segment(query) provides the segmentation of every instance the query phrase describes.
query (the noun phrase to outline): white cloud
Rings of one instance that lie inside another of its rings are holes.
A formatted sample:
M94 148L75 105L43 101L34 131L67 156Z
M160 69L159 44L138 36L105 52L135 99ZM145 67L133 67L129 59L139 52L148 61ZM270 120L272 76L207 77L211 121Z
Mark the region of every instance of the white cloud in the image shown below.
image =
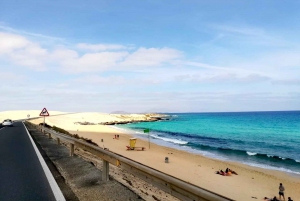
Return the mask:
M121 110L131 112L143 112L147 111L166 112L203 112L205 111L210 112L214 111L218 112L223 111L240 111L263 110L289 110L299 108L299 93L270 93L266 92L262 93L252 93L242 92L238 93L226 92L208 92L194 91L182 92L170 91L166 92L140 91L135 91L123 90L117 93L114 91L106 92L91 90L91 91L79 89L70 89L50 88L46 89L42 88L38 89L31 88L27 89L27 93L22 95L22 99L14 98L9 98L6 96L0 96L0 101L8 101L16 106L9 107L4 109L15 109L21 105L26 103L27 107L34 108L47 106L47 108L55 108L55 110L68 111L94 111L109 112L117 110ZM12 97L20 92L17 90L3 91L6 93L12 92ZM63 102L68 102L68 104L60 104Z
M297 79L289 79L279 80L275 80L271 83L277 84L286 85L300 85L300 80L299 78Z
M23 48L29 45L30 43L26 38L19 35L10 34L2 32L0 32L0 55L3 54L11 53L13 51L18 49Z
M277 80L294 79L298 78L300 71L300 67L299 69L300 63L300 48L291 48L285 51L284 50L280 51L269 52L264 54L262 53L259 55L252 58L237 59L233 57L229 58L232 62L229 66L234 66L235 69L241 69L237 72L241 73L258 74L264 76L272 77L272 78Z
M281 67L281 68L297 66L299 69L300 63L300 50L298 49L292 49L294 50L284 51L279 51L270 53L263 57L260 61L261 62L273 67Z
M74 59L78 58L79 56L77 52L73 50L60 48L61 49L57 49L53 51L51 55L53 60L61 61L65 60Z
M207 64L198 62L186 62L185 65L190 66L194 66L204 68L210 69L225 70L231 70L233 69L228 67L216 66ZM239 68L238 70L240 70Z
M97 51L101 51L118 50L127 49L127 47L122 45L114 44L91 44L81 43L77 45L78 48L86 50Z
M228 66L221 66L206 64L207 63L195 62L188 61L182 64L186 66L191 66L198 67L209 70L213 72L216 72L221 73L225 72L233 74L239 74L243 75L254 74L260 74L261 72L255 69L243 68L241 66L237 65L232 67L233 66L226 67Z
M0 80L3 82L10 81L8 82L9 84L21 81L24 81L25 80L25 76L15 73L9 72L5 72L3 69L0 74Z
M0 29L10 33L12 33L20 35L26 35L35 37L42 38L49 40L63 41L63 39L61 38L51 36L40 34L29 32L21 30L17 30L7 26L0 25Z
M3 58L9 60L15 64L28 67L37 70L44 70L45 66L44 65L47 59L48 53L47 49L44 49L39 46L40 45L29 41L25 38L21 36L13 34L5 33L0 32L0 56L2 55Z
M48 63L60 66L62 71L71 73L94 72L101 72L105 70L124 70L124 67L132 69L136 67L139 71L142 67L159 66L163 64L171 64L179 59L183 57L183 53L175 49L164 47L166 48L141 48L131 53L124 51L119 51L128 47L112 44L86 44L82 43L77 46L85 49L102 52L87 52L82 54L72 49L68 49L60 46L52 51L48 49L43 48L37 43L32 42L22 36L14 34L0 32L0 57L2 54L4 60L8 60L15 64L28 67L35 70L45 70ZM117 50L115 51L106 51L108 50Z
M110 76L106 77L95 75L87 75L89 76L84 76L74 80L74 81L79 83L82 84L103 84L107 86L108 85L114 85L127 84L132 80L128 80L121 76Z
M80 57L75 57L75 54L69 55L69 58L65 58L59 61L62 66L63 70L67 72L77 73L84 72L98 72L102 71L107 70L112 67L115 67L119 61L123 60L128 54L127 52L102 52L100 53L87 53ZM69 53L71 53L70 50Z
M53 51L53 58L59 59L59 63L60 63L64 71L69 72L75 73L86 72L100 72L106 70L125 70L120 68L125 66L130 68L131 70L135 68L141 69L141 67L155 66L159 66L165 63L171 63L182 57L182 53L177 50L169 48L164 48L160 49L156 48L141 48L136 51L131 53L123 51L109 52L86 53L81 56L80 57L76 51L66 49Z
M205 73L207 74L186 74L175 76L174 77L176 81L190 82L209 83L217 83L221 84L232 83L255 83L269 81L272 79L270 77L264 76L257 74L240 75L233 73L219 73L209 74Z
M182 52L175 49L169 48L160 48L162 49L156 48L151 48L147 49L142 47L128 56L121 64L121 65L126 66L157 66L161 65L165 63L170 63L179 59L183 57L183 53Z
M261 59L248 62L244 61L228 66L221 66L198 62L184 60L183 52L170 48L146 48L142 47L133 52L125 51L109 51L81 53L75 50L62 47L60 43L53 51L46 49L22 36L14 34L0 32L0 55L4 61L9 61L15 64L28 67L35 70L45 70L49 63L59 67L63 71L69 73L91 73L109 71L125 71L147 73L147 76L141 74L138 79L114 77L120 83L127 82L130 84L139 82L145 84L160 84L174 81L212 83L255 83L259 82L270 81L275 84L291 84L296 85L298 82L294 75L300 70L295 68L286 72L282 72L283 67L293 67L300 65L299 54L298 50L283 51L265 55L261 55ZM120 45L87 44L82 43L77 46L88 49L97 51L110 49L119 50L127 47ZM106 82L112 78L94 77L92 80L99 83ZM155 73L151 67L159 67L165 64L172 67L173 71L167 71L162 68L156 68ZM231 27L223 28L235 32L240 32L247 35L248 29L238 31ZM158 71L160 75L159 79L156 75ZM253 35L259 35L259 31Z
M147 74L145 75L143 74L139 76L129 77L125 77L121 75L102 76L98 75L86 75L82 77L75 79L71 81L74 85L74 83L79 84L86 84L90 85L99 84L103 84L102 86L109 88L108 86L118 86L122 85L124 88L127 87L131 87L140 86L138 87L152 86L155 84L161 84L164 82L170 82L170 80L166 80L169 78L164 77L163 73L162 76L158 78L156 74L150 74L152 75Z

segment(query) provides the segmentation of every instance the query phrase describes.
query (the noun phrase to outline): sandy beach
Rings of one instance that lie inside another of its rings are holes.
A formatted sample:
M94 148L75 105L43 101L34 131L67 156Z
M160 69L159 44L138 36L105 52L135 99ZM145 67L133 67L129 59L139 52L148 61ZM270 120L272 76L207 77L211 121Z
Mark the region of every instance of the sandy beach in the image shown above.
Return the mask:
M110 126L100 125L80 125L74 122L89 122L97 124L102 122L113 121L120 121L123 119L142 119L145 117L140 114L124 116L112 114L96 113L85 113L67 114L60 112L55 112L49 111L50 115L55 114L58 116L51 116L46 118L46 123L52 126L54 125L69 131L70 133L79 135L83 137L91 139L101 147L107 148L111 151L120 154L151 167L201 187L236 200L246 201L263 200L263 197L271 197L278 196L278 189L279 183L283 183L285 189L286 201L289 196L296 200L300 197L300 177L282 172L273 170L269 170L245 165L241 163L224 161L209 158L196 154L161 146L151 143L150 149L147 141L139 139L137 141L136 146L146 147L146 151L126 151L126 145L129 145L129 139L133 137L132 135L125 133ZM0 112L0 120L7 118L16 119L24 119L29 111L13 112L8 111L6 112ZM225 170L228 167L236 171L239 175L225 176L220 176L214 172L221 169ZM43 118L32 120L32 122L37 124L43 122ZM31 111L31 117L38 116L40 111ZM169 157L169 163L165 163L165 157ZM120 135L119 139L114 139L114 135Z

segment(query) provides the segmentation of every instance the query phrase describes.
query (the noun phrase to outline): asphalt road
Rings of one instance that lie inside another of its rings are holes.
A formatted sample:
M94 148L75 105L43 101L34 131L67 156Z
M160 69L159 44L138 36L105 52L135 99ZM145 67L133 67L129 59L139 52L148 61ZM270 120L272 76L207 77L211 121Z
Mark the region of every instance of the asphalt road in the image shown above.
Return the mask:
M38 201L52 201L56 200L53 193L43 169L41 165L24 126L21 122L15 122L13 127L0 128L0 201Z

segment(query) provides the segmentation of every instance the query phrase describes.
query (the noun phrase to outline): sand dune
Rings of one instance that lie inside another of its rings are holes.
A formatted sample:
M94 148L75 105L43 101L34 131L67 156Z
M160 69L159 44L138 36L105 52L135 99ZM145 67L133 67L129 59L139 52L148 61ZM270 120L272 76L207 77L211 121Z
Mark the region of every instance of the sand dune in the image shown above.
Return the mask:
M141 114L116 114L96 113L66 113L56 116L52 116L46 117L46 123L51 126L55 126L63 128L67 130L73 131L96 132L102 131L109 132L116 132L115 129L111 129L111 128L106 126L100 125L99 124L106 122L113 122L132 121L147 120L149 119L149 115ZM43 122L43 119L34 119L36 120L32 120L32 122L38 124ZM83 123L96 124L94 125L82 125L79 123Z
M15 110L17 111L4 111L0 112L0 122L1 122L5 119L19 120L20 119L26 119L28 118L27 115L30 115L30 118L39 117L41 110L27 110L19 111ZM52 111L50 111L50 114L53 115L57 115L66 114L66 112Z

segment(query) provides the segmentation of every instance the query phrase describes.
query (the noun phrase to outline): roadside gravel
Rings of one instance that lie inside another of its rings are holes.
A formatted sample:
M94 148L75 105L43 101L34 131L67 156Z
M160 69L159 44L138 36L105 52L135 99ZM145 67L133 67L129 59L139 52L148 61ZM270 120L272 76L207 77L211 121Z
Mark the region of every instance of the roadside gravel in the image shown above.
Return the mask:
M102 172L96 167L94 163L85 160L77 155L70 157L68 148L65 146L59 145L52 139L50 139L39 131L33 129L29 129L31 135L38 146L49 168L67 200L76 201L94 201L98 200L105 201L138 201L145 200L131 190L111 177L108 182L102 182Z

